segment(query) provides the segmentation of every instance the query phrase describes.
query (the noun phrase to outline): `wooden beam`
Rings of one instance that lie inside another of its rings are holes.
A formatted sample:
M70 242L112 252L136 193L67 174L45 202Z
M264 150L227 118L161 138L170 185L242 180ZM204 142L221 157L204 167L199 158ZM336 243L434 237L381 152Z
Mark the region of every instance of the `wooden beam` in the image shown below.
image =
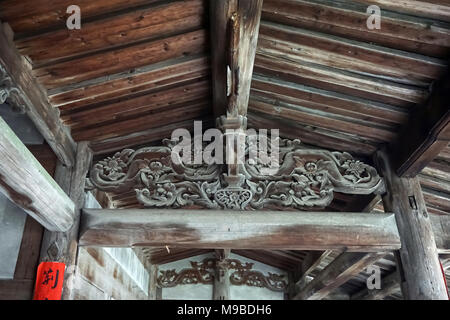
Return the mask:
M210 5L211 39L212 69L213 73L213 106L214 114L216 118L226 114L229 97L228 92L232 98L233 94L228 89L229 80L234 78L237 91L235 104L236 108L234 116L240 115L245 116L247 113L247 107L249 98L254 62L259 31L259 27L263 0L257 0L252 1L242 0L211 0ZM230 68L230 73L227 72L227 64ZM235 37L232 36L234 29Z
M0 64L4 67L11 78L14 85L21 93L22 97L27 105L26 112L44 138L51 147L61 162L67 166L71 166L74 164L75 150L75 145L70 135L69 129L63 125L59 117L59 112L50 105L44 88L42 88L32 73L32 68L26 59L18 53L12 40L12 32L8 31L8 27L0 21L0 53Z
M64 277L63 295L63 299L72 299L74 291L74 276L72 276L75 271L72 267L76 264L76 260L78 248L78 234L80 218L80 209L84 206L85 200L85 194L84 190L86 178L92 159L92 152L89 148L87 142L78 143L75 167L71 168L64 167L60 163L57 167L55 174L55 179L66 192L75 204L75 215L74 222L71 228L65 232L45 232L42 243L40 261L49 261L62 262L66 264L66 273Z
M344 252L334 260L325 268L308 284L293 298L296 300L316 300L323 299L333 291L359 273L367 267L371 265L387 254L385 252L377 253L366 253Z
M213 288L213 300L230 300L230 278L231 270L224 264L226 263L225 259L228 259L230 254L230 249L221 249L215 251L216 256L217 260L216 261L214 281Z
M392 150L395 150L393 158L394 169L400 177L414 177L422 171L431 161L435 159L440 152L450 144L450 110L448 102L448 92L450 92L450 72L440 81L436 84L426 105L417 107L411 115L409 123L403 129L398 140L393 145Z
M271 211L257 212L238 212L230 210L175 210L153 209L106 210L84 209L80 234L80 246L101 246L124 247L140 246L159 247L169 246L204 249L224 248L243 249L325 250L330 249L347 249L351 251L362 251L373 252L399 249L399 242L394 217L390 214L371 215L354 213L288 212Z
M381 151L376 154L376 160L380 174L384 176L386 187L386 193L383 197L383 204L386 211L394 212L395 214L402 245L399 254L406 284L402 289L403 295L406 299L420 300L429 299L448 299L447 291L438 258L438 252L430 218L426 206L418 178L401 178L396 175L385 151Z
M439 254L450 254L450 215L443 216L431 215L430 218L437 249Z
M307 285L307 279L314 270L332 253L332 250L327 250L325 251L311 251L305 258L301 265L301 277L296 282L296 286L298 292Z
M397 271L396 271L386 276L381 279L380 289L374 289L370 290L366 287L358 292L350 296L351 300L381 300L390 295L399 291L400 291L400 283L399 276Z
M65 231L72 225L75 214L73 201L69 198L31 153L22 143L9 127L4 120L0 117L0 160L0 191L13 202L30 215L46 228L53 231Z

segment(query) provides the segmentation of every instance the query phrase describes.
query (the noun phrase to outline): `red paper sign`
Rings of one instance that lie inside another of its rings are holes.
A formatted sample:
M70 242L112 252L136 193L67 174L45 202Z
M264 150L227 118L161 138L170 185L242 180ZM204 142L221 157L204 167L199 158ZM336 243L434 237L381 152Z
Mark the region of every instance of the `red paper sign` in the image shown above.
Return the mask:
M34 296L33 300L61 300L63 284L65 268L65 264L56 262L43 262L38 266Z

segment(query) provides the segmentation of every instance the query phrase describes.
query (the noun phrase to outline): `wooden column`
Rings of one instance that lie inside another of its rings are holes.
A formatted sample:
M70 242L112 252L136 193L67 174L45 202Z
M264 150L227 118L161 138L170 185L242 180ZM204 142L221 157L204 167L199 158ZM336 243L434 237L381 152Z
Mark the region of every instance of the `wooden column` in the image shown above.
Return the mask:
M230 271L226 265L226 260L229 256L230 250L216 250L217 261L216 264L214 281L213 296L213 300L230 300Z
M158 287L157 283L158 273L158 266L153 264L150 266L148 270L149 274L149 282L148 299L151 300L157 300Z
M64 192L9 127L4 120L0 117L0 191L13 202L35 219L46 228L53 231L66 231L73 223L75 215L75 207L74 203Z
M76 159L75 166L71 168L64 167L60 163L57 167L55 175L55 179L66 192L76 205L76 215L74 225L66 232L45 232L44 235L41 250L41 261L47 261L62 262L66 264L66 271L64 279L63 295L63 299L67 300L72 298L73 283L74 277L72 275L76 261L78 246L78 236L80 217L80 209L84 206L85 196L84 190L86 177L92 160L92 153L87 142L80 142L77 147Z
M422 193L420 184L417 178L400 178L394 171L387 154L384 150L377 153L376 160L380 172L384 177L386 184L386 193L383 197L383 202L385 210L390 212L394 212L396 219L401 240L400 256L405 282L401 284L404 297L408 299L418 300L439 299L447 300L448 299L443 276L439 262L435 239L434 238L432 226Z

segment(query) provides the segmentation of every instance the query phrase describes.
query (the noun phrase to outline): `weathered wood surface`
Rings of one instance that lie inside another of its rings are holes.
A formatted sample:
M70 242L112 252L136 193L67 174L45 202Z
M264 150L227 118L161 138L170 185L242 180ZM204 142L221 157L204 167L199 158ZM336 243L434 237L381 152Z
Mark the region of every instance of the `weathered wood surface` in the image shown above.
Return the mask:
M430 218L433 229L434 238L436 243L437 249L439 254L450 254L450 216L446 215L447 216L434 216L433 214Z
M33 295L34 281L29 279L27 280L0 280L0 300L31 300Z
M397 223L402 245L400 251L400 258L406 283L402 287L403 294L406 299L420 300L435 299L448 299L447 295L447 291L438 258L438 252L432 226L427 210L418 178L400 178L394 172L390 162L389 158L385 152L381 151L376 154L376 159L380 173L384 176L386 184L386 193L383 197L383 204L386 211L394 212Z
M382 278L380 285L380 289L374 289L370 290L367 288L365 288L351 296L351 300L381 300L388 296L389 296L396 292L400 291L400 278L398 272L394 270L394 272Z
M148 297L123 268L106 252L101 248L80 248L77 269L76 277L75 281L79 281L79 285L74 289L73 296L78 296L79 299L89 299L89 296L82 298L88 286L93 286L100 289L104 295L104 299L127 300L148 300Z
M0 162L0 189L7 197L49 230L56 231L66 231L73 223L75 215L75 206L73 202L64 192L25 146L12 131L2 118L0 118Z
M68 129L61 122L58 111L53 108L48 101L45 90L38 82L32 73L31 66L27 60L19 54L14 44L11 39L12 35L7 30L7 25L0 22L0 46L3 50L0 50L0 64L3 65L11 77L14 84L24 95L27 106L26 112L44 138L51 147L61 162L68 166L72 166L74 162L75 146Z
M349 37L362 41L431 56L445 57L448 52L449 38L442 35L443 31L439 22L417 16L413 17L406 14L394 13L388 10L382 10L382 28L368 31L366 24L368 16L366 8L376 2L367 0L365 4L357 4L356 2L328 0L266 0L264 3L262 16L264 20L270 21L345 37ZM426 16L425 11L421 10L419 16ZM428 3L429 8L436 8L433 4Z
M344 252L334 260L324 269L309 283L293 298L296 300L316 300L323 299L333 291L379 259L386 255L386 252L376 253L358 253Z
M80 245L129 247L134 246L171 246L191 248L277 249L310 250L341 249L371 251L394 250L399 248L399 241L393 216L389 214L376 215L308 212L260 212L242 213L234 211L200 210L100 210L84 209L80 234Z
M40 257L40 261L54 261L66 263L66 273L64 277L65 281L63 289L63 299L72 299L73 295L74 277L72 276L75 268L69 268L75 266L78 247L78 236L80 217L80 209L83 207L85 199L84 189L87 173L90 167L92 159L92 152L89 148L87 142L78 143L76 162L73 168L64 167L59 164L55 173L55 179L66 192L75 204L75 213L74 222L71 228L65 232L52 232L46 231L43 238Z
M392 148L394 154L392 158L394 162L396 172L401 176L410 177L414 177L418 174L446 148L450 142L450 105L448 101L448 94L450 91L450 73L439 82L434 85L432 93L427 102L424 106L420 106L414 110L408 123L403 129L398 141L394 142Z
M212 56L213 82L213 106L215 118L226 114L228 104L227 83L229 83L227 73L227 64L230 68L230 72L236 80L237 89L235 105L237 110L233 111L235 116L240 115L245 116L247 113L247 107L250 93L251 81L258 37L262 5L262 0L249 1L243 0L214 0L209 2L210 8L211 38ZM233 53L235 66L230 65L230 61L228 57L232 49L230 35L232 21L229 19L235 14L238 37L238 43L234 43L234 49L237 51Z
M297 291L305 287L307 283L307 279L310 275L325 259L331 255L332 250L327 250L323 251L311 251L305 258L301 264L300 269L300 275L299 279L296 279L295 284L296 291Z
M224 250L215 250L216 259L217 259L214 272L213 295L213 300L230 300L230 280L231 270L226 266L226 262L225 260L229 258L230 252L229 248Z

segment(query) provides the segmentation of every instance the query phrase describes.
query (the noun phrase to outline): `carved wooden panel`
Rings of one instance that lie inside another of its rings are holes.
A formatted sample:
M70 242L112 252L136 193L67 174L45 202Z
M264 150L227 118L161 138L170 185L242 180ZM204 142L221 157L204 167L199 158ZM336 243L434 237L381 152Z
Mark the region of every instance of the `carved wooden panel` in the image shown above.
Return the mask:
M334 152L312 149L305 149L299 140L279 139L278 165L275 170L260 162L249 161L247 151L245 163L239 166L238 174L232 175L226 171L227 165L189 165L172 161L172 151L176 142L164 140L164 146L151 147L135 150L126 149L95 164L90 173L90 180L95 187L103 191L119 193L135 190L138 201L147 207L162 207L179 208L189 206L196 206L213 209L259 210L264 208L277 209L288 207L300 209L323 208L332 203L334 191L355 194L369 194L382 187L382 181L374 168L354 158L348 153Z
M285 276L272 273L265 275L261 272L253 270L253 263L243 263L236 259L226 259L220 262L220 268L234 270L230 276L230 283L234 285L243 285L264 288L274 291L284 292L287 288L287 283L285 280ZM160 275L157 280L160 287L167 288L176 287L177 285L196 284L214 284L214 269L219 266L216 259L212 258L208 258L199 263L191 261L191 269L182 269L179 273L175 269L160 271Z

